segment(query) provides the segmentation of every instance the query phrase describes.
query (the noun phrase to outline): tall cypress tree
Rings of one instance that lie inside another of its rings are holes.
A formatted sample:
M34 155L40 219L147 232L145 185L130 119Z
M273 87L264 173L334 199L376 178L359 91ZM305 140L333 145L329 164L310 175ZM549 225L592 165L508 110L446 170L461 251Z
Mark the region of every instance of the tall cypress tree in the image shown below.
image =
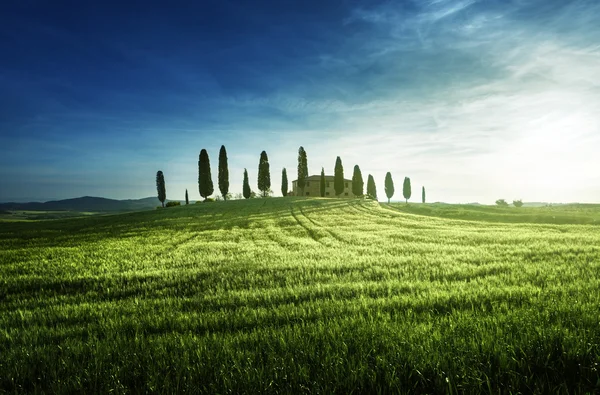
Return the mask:
M338 156L336 159L335 167L334 172L334 188L336 195L337 196L338 196L344 192L344 182L343 167L342 162L340 157Z
M392 177L390 172L387 172L385 179L385 192L388 199L388 203L390 203L390 200L393 196L395 191L394 189L394 185Z
M257 181L258 185L258 189L263 193L263 197L266 197L269 190L271 186L270 177L270 172L268 158L266 151L261 151L258 172L258 179Z
M363 196L364 194L364 182L362 176L362 174L358 165L355 165L352 180L352 191L354 196Z
M249 183L248 174L247 169L244 169L243 184L243 195L245 199L249 199L251 195L251 189Z
M422 188L422 203L426 203L426 194L424 186Z
M229 179L228 164L227 153L224 145L222 145L220 149L219 156L219 160L218 179L219 189L224 200L227 200L227 195L229 191Z
M287 173L286 168L283 168L282 173L282 177L281 190L283 197L286 197L288 193L288 184Z
M156 178L156 182L158 197L158 199L162 204L163 209L166 198L166 190L164 177L163 172L159 170L157 173Z
M185 193L185 201L186 205L189 205L189 202L188 191L186 188Z
M304 190L306 183L306 178L308 177L307 156L306 152L301 145L298 152L297 183L297 187L301 192L301 196L304 196Z
M406 204L408 200L411 196L411 184L410 179L409 177L405 177L403 184L403 195L406 200Z
M367 195L375 199L375 200L379 199L377 197L376 184L375 184L373 176L370 174L369 173L367 184Z
M324 168L322 168L320 179L320 195L321 197L325 197L326 187L326 182Z
M214 192L214 188L211 176L210 163L208 154L206 150L202 149L199 156L198 166L199 172L198 180L199 188L199 193L205 200Z

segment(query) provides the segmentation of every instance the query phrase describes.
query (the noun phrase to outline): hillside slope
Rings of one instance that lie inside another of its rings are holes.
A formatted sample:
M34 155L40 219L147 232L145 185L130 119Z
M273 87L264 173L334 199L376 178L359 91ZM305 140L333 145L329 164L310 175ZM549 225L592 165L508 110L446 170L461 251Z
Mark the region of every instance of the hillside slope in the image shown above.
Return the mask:
M595 225L574 225L474 222L407 214L366 201L325 199L277 198L192 205L159 210L53 221L3 223L0 232L0 391L41 392L340 393L430 393L459 392L544 393L597 391L600 356L599 294L600 284L600 233Z

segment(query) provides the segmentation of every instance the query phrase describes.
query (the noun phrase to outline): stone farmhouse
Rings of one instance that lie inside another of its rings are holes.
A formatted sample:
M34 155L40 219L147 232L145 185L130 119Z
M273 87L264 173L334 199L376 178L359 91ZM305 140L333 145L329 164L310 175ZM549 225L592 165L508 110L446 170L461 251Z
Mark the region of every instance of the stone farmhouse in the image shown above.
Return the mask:
M306 178L306 183L303 193L298 187L297 180L292 181L292 196L320 197L320 183L321 175L313 175ZM325 175L325 181L326 185L325 192L325 197L354 197L352 190L352 180L344 179L344 191L338 196L336 196L334 186L334 176Z

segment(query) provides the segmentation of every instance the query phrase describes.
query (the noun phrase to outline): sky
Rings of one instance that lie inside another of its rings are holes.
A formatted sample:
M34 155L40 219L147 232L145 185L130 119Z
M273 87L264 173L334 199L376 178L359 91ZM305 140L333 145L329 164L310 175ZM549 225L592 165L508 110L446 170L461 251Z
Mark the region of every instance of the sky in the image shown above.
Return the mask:
M168 199L183 199L188 188L191 200L199 199L197 163L200 149L208 149L216 194L219 147L225 145L228 153L231 193L242 192L243 168L247 168L254 191L260 154L264 149L269 157L273 192L280 196L281 170L287 168L290 182L296 178L298 147L306 148L309 174L332 173L337 155L342 159L346 178L351 178L354 165L359 164L364 179L373 174L381 201L384 196L384 175L390 171L396 186L395 200L401 200L403 177L411 177L413 201L419 201L421 185L427 189L428 201L493 203L496 199L553 202L600 202L600 2L596 0L518 0L288 1L101 1L19 0L0 3L0 201L40 201L89 195L120 199L156 196L155 172L164 171Z

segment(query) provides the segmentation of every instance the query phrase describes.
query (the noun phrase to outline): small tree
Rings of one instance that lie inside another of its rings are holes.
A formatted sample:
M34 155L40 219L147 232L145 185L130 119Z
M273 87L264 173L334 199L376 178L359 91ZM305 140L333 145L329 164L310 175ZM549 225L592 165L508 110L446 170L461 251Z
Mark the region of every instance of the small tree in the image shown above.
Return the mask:
M499 199L495 201L496 205L505 207L509 205L508 204L505 200L506 199Z
M268 190L262 193L260 197L263 198L268 198L273 196L273 191L269 188Z
M372 198L376 200L378 199L377 196L376 185L373 177L370 173L368 176L367 187L367 195Z
M352 189L353 195L358 196L363 196L364 192L364 180L363 182L362 174L358 165L355 165L353 173L352 182Z
M286 197L288 193L288 184L287 173L286 168L283 168L282 173L282 177L281 190L283 197Z
M342 162L340 157L338 156L336 159L335 167L334 172L334 188L336 196L339 196L344 190L344 182L343 167Z
M186 188L185 193L185 204L188 205L189 205L189 202L188 191Z
M321 197L325 197L326 187L326 182L324 168L322 168L320 179L320 195Z
M165 207L166 194L166 190L164 177L163 172L159 170L157 173L156 178L156 183L158 196L158 200L162 203L162 207Z
M270 171L267 153L263 150L260 155L260 158L258 172L258 181L257 179L258 188L262 193L264 198L267 196L267 191L270 190L271 183L270 180Z
M406 200L406 204L408 201L408 199L410 199L412 193L411 188L411 184L410 179L409 177L405 177L403 184L403 195Z
M206 200L214 192L214 188L211 176L210 163L208 154L206 150L202 149L199 156L198 166L199 170L199 175L198 179L199 187L199 194Z
M304 196L304 190L306 183L306 178L308 177L307 156L306 152L301 145L298 152L298 165L297 172L298 170L297 178L298 176L297 182L297 186L300 191L301 189L301 195Z
M387 172L386 176L385 177L385 192L388 199L388 203L390 203L390 200L393 196L395 191L394 189L394 185L392 177L390 172Z
M251 196L251 189L249 183L248 174L247 169L244 169L243 184L243 196L245 199L249 199Z
M219 156L219 168L218 179L219 189L224 200L227 200L227 195L229 191L229 181L228 162L227 153L224 145L222 145L220 149Z
M516 207L522 207L523 205L523 203L521 199L517 200L513 200L513 205Z
M424 186L422 188L422 202L423 204L426 203L426 194Z

